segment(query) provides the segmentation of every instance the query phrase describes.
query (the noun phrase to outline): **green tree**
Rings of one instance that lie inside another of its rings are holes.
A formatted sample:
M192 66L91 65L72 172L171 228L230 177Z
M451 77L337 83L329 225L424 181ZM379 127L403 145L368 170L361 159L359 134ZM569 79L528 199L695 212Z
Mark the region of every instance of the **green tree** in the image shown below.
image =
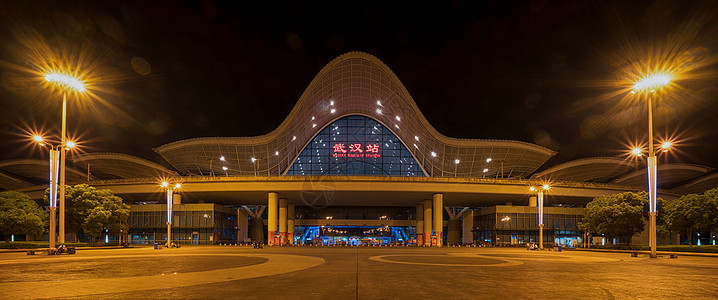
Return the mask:
M124 232L126 233L129 227L127 221L130 213L130 209L129 205L123 203L122 199L114 194L109 190L99 190L97 193L104 194L100 205L90 210L89 214L85 220L83 227L86 234L95 238L99 238L106 229L110 234L119 235Z
M26 194L14 191L5 191L0 193L0 231L7 241L12 234L24 234L30 236L36 236L45 232L48 222L49 214L45 211L34 201Z
M715 233L718 234L718 187L710 190L705 191L703 195L706 199L707 203L706 204L709 211L708 213L712 220L712 225Z
M596 198L587 204L583 221L581 228L589 233L603 235L609 238L625 238L630 245L632 236L643 231L646 214L644 210L645 203L647 202L647 193L643 192L637 193L627 192L625 193L602 196Z
M685 195L669 202L664 206L664 210L667 227L674 231L679 232L683 235L688 238L689 244L692 247L692 237L695 232L708 232L715 227L715 209L710 199L710 193L706 192L704 195L692 194Z
M96 238L100 237L105 230L113 234L118 234L122 232L127 232L128 226L129 206L123 203L122 199L109 190L100 190L86 184L80 184L78 185L65 187L66 207L66 229L76 233L76 238L82 232L91 237Z

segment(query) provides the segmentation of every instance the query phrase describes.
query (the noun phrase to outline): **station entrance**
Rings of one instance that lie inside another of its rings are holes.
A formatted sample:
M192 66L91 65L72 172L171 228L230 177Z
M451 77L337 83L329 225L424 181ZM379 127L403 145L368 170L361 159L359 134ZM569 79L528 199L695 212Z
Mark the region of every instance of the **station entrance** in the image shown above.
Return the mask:
M296 226L295 244L320 245L326 246L335 245L349 245L356 246L379 245L401 245L415 243L415 236L410 235L414 228L398 226Z

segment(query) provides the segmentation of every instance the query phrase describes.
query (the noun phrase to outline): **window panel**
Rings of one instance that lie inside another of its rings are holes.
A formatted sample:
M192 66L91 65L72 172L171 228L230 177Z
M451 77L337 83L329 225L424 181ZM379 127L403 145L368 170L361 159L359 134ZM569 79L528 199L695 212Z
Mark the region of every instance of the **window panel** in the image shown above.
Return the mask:
M290 168L286 174L291 175L318 175L329 174L383 176L423 176L417 163L398 138L378 122L368 117L355 115L337 120L322 130L301 152L298 159Z

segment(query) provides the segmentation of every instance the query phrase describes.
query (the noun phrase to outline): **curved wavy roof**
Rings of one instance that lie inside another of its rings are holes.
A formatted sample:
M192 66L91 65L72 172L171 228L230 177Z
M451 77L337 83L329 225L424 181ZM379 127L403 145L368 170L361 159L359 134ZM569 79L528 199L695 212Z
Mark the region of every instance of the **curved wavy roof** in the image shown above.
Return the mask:
M69 159L76 165L86 169L89 163L90 172L96 177L107 179L141 178L160 177L177 174L176 173L158 164L145 159L130 155L118 153L107 153L92 153L79 155Z
M586 158L569 161L555 166L535 174L530 178L539 179L546 179L566 181L585 181L606 183L615 178L631 170L635 169L635 165L632 163L623 159L608 157L596 157L592 158Z
M713 168L701 165L680 163L675 163L671 164L663 164L657 166L658 180L658 188L671 188L673 186L704 175L713 170ZM637 171L629 173L614 180L612 183L630 186L647 186L647 168L643 167Z
M0 170L7 175L20 180L35 184L49 184L49 160L31 159L15 159L0 162ZM86 174L69 166L66 165L66 171L65 176L66 183L74 183L81 182L86 180Z
M29 187L36 185L26 181L4 173L0 171L0 190L4 189L7 190L12 190Z
M718 187L718 173L714 173L696 179L690 182L679 187L673 189L672 191L679 194L688 194L695 193L699 194L711 189Z
M240 175L280 175L285 173L303 149L322 128L341 117L355 114L369 116L391 129L412 153L427 174L431 176L484 177L513 177L526 178L557 152L547 148L522 141L462 139L447 137L440 133L426 120L413 99L396 75L382 62L370 54L359 52L350 52L336 58L326 65L311 82L285 120L271 133L254 137L211 137L188 139L163 145L154 149L183 175L204 175L219 174Z

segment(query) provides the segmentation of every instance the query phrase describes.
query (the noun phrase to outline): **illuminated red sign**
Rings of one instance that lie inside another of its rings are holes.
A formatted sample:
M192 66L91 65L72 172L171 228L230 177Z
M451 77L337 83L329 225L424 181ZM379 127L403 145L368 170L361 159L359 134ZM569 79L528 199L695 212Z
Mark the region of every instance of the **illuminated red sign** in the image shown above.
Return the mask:
M347 146L343 143L338 143L333 145L333 157L368 157L377 158L382 156L379 153L379 144L366 144L364 148L366 149L366 154L360 143L355 143L349 144L349 153L347 153Z

